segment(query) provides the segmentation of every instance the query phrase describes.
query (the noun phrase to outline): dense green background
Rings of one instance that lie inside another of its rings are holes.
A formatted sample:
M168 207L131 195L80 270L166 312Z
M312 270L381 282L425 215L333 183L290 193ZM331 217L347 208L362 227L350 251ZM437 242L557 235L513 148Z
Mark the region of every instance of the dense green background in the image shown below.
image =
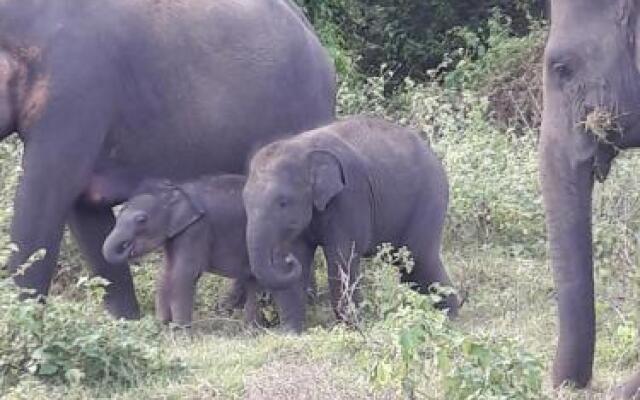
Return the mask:
M529 19L542 16L543 10L543 1L537 0L297 0L305 9L311 20L324 37L340 47L352 57L359 71L366 75L377 74L381 65L386 64L399 78L410 77L420 80L427 78L426 71L439 65L447 54L452 54L466 44L459 34L461 29L480 33L480 41L488 39L487 18L497 11L511 20L514 33L521 36L529 32Z

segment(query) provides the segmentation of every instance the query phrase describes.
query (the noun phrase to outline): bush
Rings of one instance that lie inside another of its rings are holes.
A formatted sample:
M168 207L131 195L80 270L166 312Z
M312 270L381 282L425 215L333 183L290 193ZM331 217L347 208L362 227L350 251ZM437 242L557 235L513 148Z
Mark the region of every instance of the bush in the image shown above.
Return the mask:
M440 297L420 295L406 285L399 285L398 268L412 268L412 262L409 253L403 249L396 250L385 244L365 268L365 305L369 319L374 321L364 333L365 348L360 356L370 366L370 375L373 383L382 387L394 386L407 398L486 399L541 399L543 367L540 360L522 349L515 339L508 339L491 332L465 333L450 324L445 315L432 306ZM433 393L435 387L442 387L443 393Z
M491 34L484 23L496 8L513 20L514 32L520 36L528 32L531 15L541 16L543 2L539 0L508 1L504 0L400 0L297 0L305 8L312 22L325 42L332 49L341 48L343 52L351 54L358 69L364 76L371 76L376 74L380 65L387 64L397 78L390 82L392 86L400 83L407 77L420 81L429 79L427 71L440 64L445 55L453 53L466 42L451 29L458 27L478 32L478 39L481 44Z
M530 33L522 37L514 36L511 19L499 13L487 21L486 40L481 40L482 32L475 32L467 28L455 29L456 35L463 39L465 45L459 52L460 59L455 63L455 69L445 75L443 79L446 87L470 90L488 98L490 107L490 118L500 129L521 134L536 132L541 122L542 98L542 56L546 39L546 26L538 22L532 24Z
M0 394L23 379L36 378L52 383L131 386L141 378L167 368L171 365L163 346L160 345L160 329L150 318L135 322L116 321L104 313L99 300L103 291L103 282L96 279L90 280L80 279L78 285L83 286L87 297L81 302L70 302L57 298L51 298L46 306L36 300L19 300L18 291L8 279L0 282L0 340Z
M13 194L16 188L22 171L20 163L23 147L21 142L14 137L0 142L0 180L3 190L3 195L0 199L0 232L4 237L8 237L11 218L13 214Z

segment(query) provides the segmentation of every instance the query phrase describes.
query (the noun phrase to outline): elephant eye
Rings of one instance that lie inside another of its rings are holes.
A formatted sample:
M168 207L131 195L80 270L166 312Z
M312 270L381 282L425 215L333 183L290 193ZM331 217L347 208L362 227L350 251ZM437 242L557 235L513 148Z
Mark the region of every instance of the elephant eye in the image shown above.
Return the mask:
M557 77L563 80L567 80L571 78L573 74L573 72L569 66L565 63L561 62L554 62L551 66L554 72Z
M278 206L281 208L285 208L289 206L289 201L287 200L288 199L282 198L278 200Z
M145 213L141 214L140 214L135 217L135 222L139 225L141 225L147 222L148 218L148 215Z

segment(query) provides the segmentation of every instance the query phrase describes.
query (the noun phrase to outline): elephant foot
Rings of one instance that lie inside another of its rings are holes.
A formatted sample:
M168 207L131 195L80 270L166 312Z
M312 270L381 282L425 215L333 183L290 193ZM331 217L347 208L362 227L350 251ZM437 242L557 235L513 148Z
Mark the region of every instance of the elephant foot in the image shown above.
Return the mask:
M628 378L626 382L620 386L614 389L611 394L611 398L617 400L640 400L640 371L636 371L632 376Z
M287 336L298 336L302 334L303 330L303 328L301 324L282 324L275 329L275 331L279 334Z
M107 293L103 300L103 305L110 315L117 319L136 320L140 319L141 315L138 303L135 297L133 296L116 295L112 293Z
M247 301L247 288L245 287L245 283L238 280L235 280L224 296L222 300L216 304L216 309L221 312L225 313L229 315L233 314L234 310L238 309L242 309Z

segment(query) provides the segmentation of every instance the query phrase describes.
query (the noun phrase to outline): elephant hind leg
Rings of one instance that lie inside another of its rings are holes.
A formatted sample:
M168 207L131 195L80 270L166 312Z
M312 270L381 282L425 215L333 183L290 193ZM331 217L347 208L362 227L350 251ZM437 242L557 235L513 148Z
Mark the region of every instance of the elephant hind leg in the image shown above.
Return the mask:
M409 273L403 272L402 277L402 282L411 282L416 284L416 290L424 294L433 293L435 283L441 286L452 287L452 282L442 262L440 254L441 248L441 229L434 226L433 221L425 221L417 218L412 224L406 243L414 258L414 265L413 270ZM440 309L448 309L449 316L453 318L457 316L459 307L459 302L456 294L449 294L442 301L436 304L436 307Z
M402 282L411 282L416 284L416 290L422 294L435 293L435 284L446 287L452 287L452 283L439 257L429 258L424 258L418 255L414 254L414 258L415 264L413 270L409 273L403 273L402 278ZM459 302L456 294L450 294L445 296L442 301L436 303L436 307L440 309L448 309L448 313L450 317L457 317L459 306Z
M95 208L77 202L72 211L69 220L70 229L78 244L81 251L89 263L94 274L108 280L111 284L107 286L104 301L107 309L115 318L137 319L141 316L135 293L133 281L128 264L112 265L105 260L102 254L102 246L105 239L115 224L115 218L110 208Z

